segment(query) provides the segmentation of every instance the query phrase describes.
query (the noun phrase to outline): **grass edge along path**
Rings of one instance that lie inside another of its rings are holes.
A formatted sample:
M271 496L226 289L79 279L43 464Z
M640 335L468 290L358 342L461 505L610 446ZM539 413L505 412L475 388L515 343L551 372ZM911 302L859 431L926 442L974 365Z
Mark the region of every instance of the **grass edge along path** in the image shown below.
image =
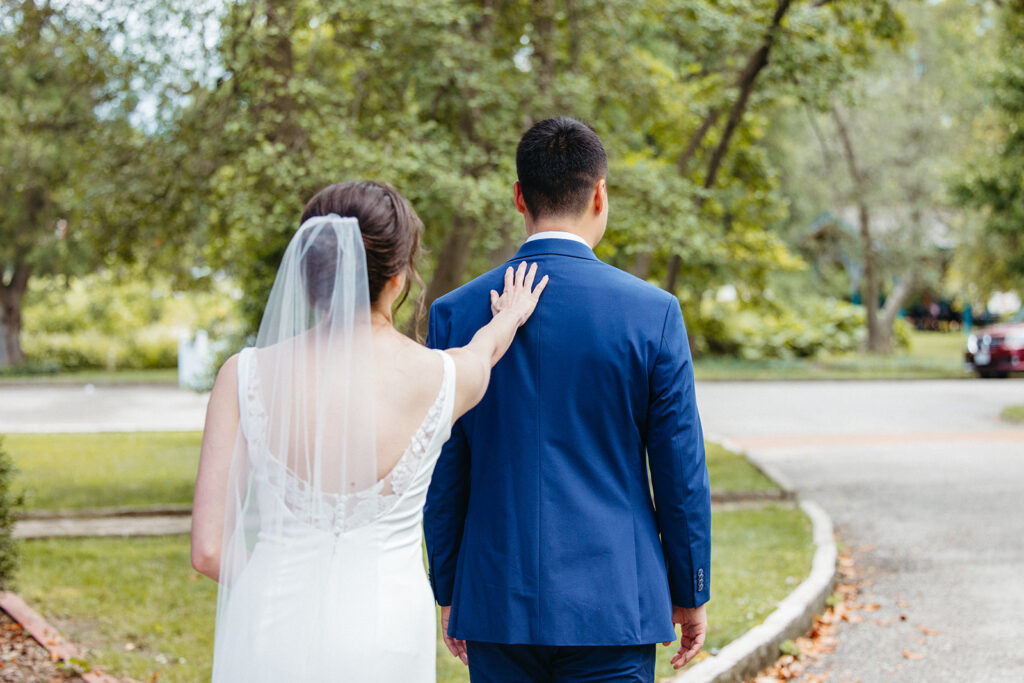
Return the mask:
M1015 424L1020 424L1024 423L1024 404L1014 405L1005 407L1000 413L1000 417L1003 421Z

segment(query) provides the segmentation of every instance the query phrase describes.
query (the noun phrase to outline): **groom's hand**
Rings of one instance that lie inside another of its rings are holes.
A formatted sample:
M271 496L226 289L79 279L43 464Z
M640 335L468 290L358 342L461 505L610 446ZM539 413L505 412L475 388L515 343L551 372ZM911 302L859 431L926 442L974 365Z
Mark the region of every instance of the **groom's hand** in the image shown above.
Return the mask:
M706 607L702 605L696 608L686 608L673 606L673 622L680 625L681 629L680 647L677 653L672 657L671 662L674 668L679 669L696 656L704 644L707 628ZM667 641L664 645L668 646L672 643Z
M460 659L464 664L468 665L468 656L465 641L452 638L447 634L451 606L443 606L441 609L441 631L445 643L452 655Z

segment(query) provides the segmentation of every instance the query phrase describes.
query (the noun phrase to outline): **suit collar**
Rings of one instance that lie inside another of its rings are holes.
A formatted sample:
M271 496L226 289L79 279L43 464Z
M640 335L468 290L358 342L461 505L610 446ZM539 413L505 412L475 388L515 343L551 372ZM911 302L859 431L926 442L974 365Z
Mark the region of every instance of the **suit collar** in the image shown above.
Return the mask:
M512 259L512 261L535 257L541 255L562 255L585 259L598 260L591 248L585 244L571 240L551 238L530 241L523 244Z

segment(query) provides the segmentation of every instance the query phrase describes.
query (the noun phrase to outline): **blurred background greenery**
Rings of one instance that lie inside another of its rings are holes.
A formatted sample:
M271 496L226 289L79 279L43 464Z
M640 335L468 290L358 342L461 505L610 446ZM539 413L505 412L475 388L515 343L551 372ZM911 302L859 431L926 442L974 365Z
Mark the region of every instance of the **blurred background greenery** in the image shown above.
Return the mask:
M959 330L966 314L987 323L990 295L1024 283L1024 41L1024 3L1019 0L657 0L639 3L616 0L253 0L107 0L71 1L0 0L0 370L9 374L67 369L173 367L179 338L202 328L236 348L254 331L277 264L307 198L328 183L353 178L387 179L409 198L425 222L424 303L511 256L524 236L510 198L516 141L530 123L550 115L569 114L593 124L610 151L611 223L597 255L679 296L697 359L761 361L826 358L860 349L883 356L912 343L911 326ZM397 322L412 335L424 326L407 305Z

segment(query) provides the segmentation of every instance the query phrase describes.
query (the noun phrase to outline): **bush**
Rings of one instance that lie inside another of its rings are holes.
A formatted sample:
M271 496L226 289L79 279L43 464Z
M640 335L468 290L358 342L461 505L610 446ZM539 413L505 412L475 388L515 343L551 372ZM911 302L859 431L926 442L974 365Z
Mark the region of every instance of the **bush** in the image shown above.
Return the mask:
M151 369L176 367L178 342L182 334L190 336L200 329L206 329L215 340L236 333L239 323L237 304L238 293L232 290L230 282L219 280L207 282L208 291L174 291L167 279L143 274L119 274L105 271L67 282L57 278L34 278L25 301L23 343L28 368L49 371L89 369Z
M21 498L13 493L11 488L16 469L11 458L3 449L3 441L0 437L0 590L9 590L13 584L14 576L18 563L18 546L12 535L14 520L14 508L21 504Z
M31 365L42 367L56 366L63 370L98 369L143 369L176 367L178 341L173 331L148 328L140 330L135 337L126 336L116 337L93 330L84 330L77 333L27 333L24 338L26 361Z
M723 302L708 300L702 302L699 316L688 315L687 325L697 351L713 355L733 356L749 360L769 359L811 358L824 353L838 353L858 350L865 337L864 311L861 307L833 299L812 299L789 305L763 301L757 306L739 301ZM899 319L894 330L894 343L899 349L909 346L911 326Z

